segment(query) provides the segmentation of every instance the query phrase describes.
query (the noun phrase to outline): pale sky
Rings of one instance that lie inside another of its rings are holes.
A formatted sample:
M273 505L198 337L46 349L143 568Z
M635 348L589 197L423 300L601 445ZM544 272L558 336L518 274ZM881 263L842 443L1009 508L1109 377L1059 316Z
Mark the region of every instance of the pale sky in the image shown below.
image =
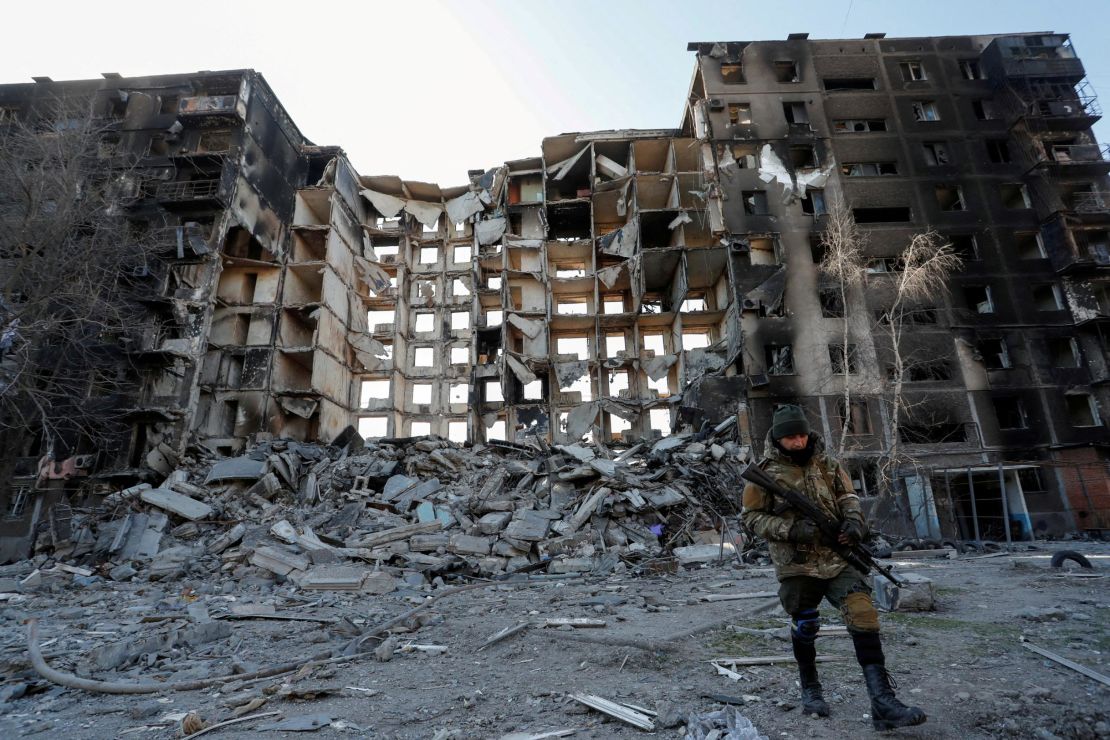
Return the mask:
M405 2L201 0L175 4L118 0L8 3L3 11L5 34L0 49L0 82L22 82L41 74L57 80L94 78L104 71L130 76L250 67L263 74L304 134L315 143L343 146L360 174L389 174L451 186L465 183L467 171L540 154L541 138L563 132L621 128L677 127L695 62L688 41L785 39L789 32L808 32L811 38L859 38L868 32L886 32L888 37L1051 31L1069 33L1094 87L1110 96L1110 3L1105 0L925 0L794 0L790 2L617 0L409 0ZM1110 121L1095 127L1102 141L1110 141Z

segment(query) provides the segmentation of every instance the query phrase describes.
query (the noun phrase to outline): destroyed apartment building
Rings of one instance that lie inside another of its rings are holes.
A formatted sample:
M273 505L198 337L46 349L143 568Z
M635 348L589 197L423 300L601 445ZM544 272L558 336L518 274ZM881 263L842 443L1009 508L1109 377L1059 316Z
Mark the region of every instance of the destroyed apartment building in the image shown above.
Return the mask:
M137 483L159 483L199 455L230 459L267 440L349 444L355 430L366 440L437 436L458 446L540 450L587 441L600 451L686 432L703 435L731 420L738 448L758 458L774 404L799 401L889 530L924 539L1025 539L1110 529L1106 416L1110 411L1110 159L1091 133L1100 111L1067 34L816 40L794 33L785 41L691 43L696 65L678 129L565 133L543 139L535 156L472 171L454 188L358 173L339 147L313 145L301 134L261 75L251 70L0 85L0 136L19 128L45 140L71 132L74 106L98 126L95 157L120 196L112 217L149 236L150 249L128 267L126 295L136 317L125 334L100 338L119 365L109 420L121 430L108 444L79 430L5 421L0 559L24 557L45 527ZM907 244L931 230L961 258L943 289L900 312L901 332L888 332ZM840 208L865 236L862 277L848 286L824 269L829 218ZM19 370L20 286L4 277L0 380L7 388ZM6 276L28 252L4 234ZM2 204L5 220L18 215L19 200Z

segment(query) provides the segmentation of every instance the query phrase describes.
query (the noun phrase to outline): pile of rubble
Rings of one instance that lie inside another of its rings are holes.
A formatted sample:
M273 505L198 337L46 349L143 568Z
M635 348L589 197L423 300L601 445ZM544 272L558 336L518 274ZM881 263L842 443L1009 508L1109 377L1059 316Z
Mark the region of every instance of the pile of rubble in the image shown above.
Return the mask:
M389 593L402 582L409 587L461 578L501 578L544 570L547 575L620 573L630 569L671 570L678 565L732 557L742 544L735 520L739 507L740 471L749 449L724 438L735 429L726 424L709 432L677 434L616 453L601 445L495 444L470 449L433 437L363 441L351 429L330 446L264 439L239 457L199 459L172 472L159 486L142 484L106 495L96 509L75 509L65 538L52 531L40 539L35 571L23 579L33 585L51 575L116 580L162 580L201 575L258 584L288 581L302 589Z

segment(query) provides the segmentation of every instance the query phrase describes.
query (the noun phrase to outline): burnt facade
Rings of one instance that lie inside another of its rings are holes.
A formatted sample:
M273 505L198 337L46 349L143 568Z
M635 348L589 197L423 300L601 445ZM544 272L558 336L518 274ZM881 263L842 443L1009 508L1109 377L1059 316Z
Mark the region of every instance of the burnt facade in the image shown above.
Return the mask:
M105 146L130 160L120 215L158 231L163 243L142 300L150 318L119 349L134 390L120 411L131 434L114 449L75 448L52 460L33 429L13 458L3 524L11 553L25 548L54 500L89 500L133 481L168 476L193 444L231 455L257 434L330 441L352 425L365 437L439 435L458 442L567 443L582 438L631 443L738 415L742 438L758 453L774 403L800 401L830 444L838 448L845 414L851 417L844 449L862 493L891 488L880 504L894 526L932 538L999 539L1109 529L1107 341L1110 323L1110 164L1090 131L1100 112L1064 34L841 40L695 43L696 69L679 128L563 134L543 140L538 156L470 172L465 184L453 188L357 173L341 151L305 141L261 76L250 71L0 86L0 122L35 116L37 100L64 95L88 98L90 114L109 121ZM936 230L963 258L944 293L918 306L896 349L913 360L899 399L908 411L895 425L889 415L891 347L880 331L903 249L914 234ZM828 208L844 203L866 235L866 275L843 299L819 268ZM875 474L876 463L895 441L907 453L888 483Z

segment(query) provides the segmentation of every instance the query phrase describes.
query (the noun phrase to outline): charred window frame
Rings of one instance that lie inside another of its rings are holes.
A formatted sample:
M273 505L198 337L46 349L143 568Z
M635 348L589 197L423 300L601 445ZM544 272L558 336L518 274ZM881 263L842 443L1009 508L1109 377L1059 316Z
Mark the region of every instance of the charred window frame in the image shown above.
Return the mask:
M800 201L801 205L801 209L803 213L817 217L827 213L824 191L821 189L808 188L806 192L806 196Z
M976 261L980 260L977 241L975 234L949 234L946 238L953 251L963 262Z
M16 486L9 490L8 501L8 505L5 514L5 518L21 518L25 511L31 495L31 486Z
M1047 258L1047 253L1045 249L1041 233L1035 232L1015 232L1013 236L1014 242L1015 252L1021 260L1034 260Z
M1078 343L1075 337L1048 337L1046 341L1047 355L1053 367L1063 369L1072 369L1082 367L1082 361Z
M766 367L768 375L782 376L795 374L792 344L771 344L765 345L764 350Z
M722 82L726 84L746 84L743 64L739 62L723 62L720 67Z
M847 420L847 435L856 436L869 435L873 433L868 405L865 400L854 400L847 405L850 411ZM838 428L844 429L846 403L844 398L838 398L836 406Z
M986 139L985 143L988 159L991 163L1002 164L1012 163L1012 159L1007 140L1005 139Z
M769 215L768 201L766 191L759 191L742 191L742 198L745 213L749 215Z
M1032 208L1032 204L1027 186L1022 183L1004 183L999 185L999 191L1003 207L1007 209L1028 209Z
M1097 404L1092 394L1082 393L1065 394L1066 410L1069 424L1074 427L1097 427L1103 425Z
M810 120L805 101L786 101L782 103L785 119L788 124L809 124Z
M985 78L978 59L963 59L958 62L962 78L966 80L980 80Z
M819 289L819 301L823 318L843 318L845 314L844 304L840 289L835 287L828 287Z
M937 184L934 189L938 206L941 211L952 212L967 210L961 185L952 183Z
M1020 397L1012 396L999 396L992 399L999 428L1003 430L1026 429L1029 423L1028 414L1023 401Z
M909 82L926 81L928 78L924 65L920 60L910 60L899 63L899 68L904 82Z
M1033 302L1037 311L1044 312L1051 312L1064 310L1065 306L1062 292L1058 284L1052 283L1046 284L1034 285L1032 291Z
M913 383L922 382L934 382L951 380L953 374L951 364L946 360L930 360L913 362L906 366L904 376L905 381Z
M979 340L976 349L985 370L1001 370L1012 369L1013 365L1006 340L1001 338Z
M995 306L991 286L987 285L969 285L964 287L963 291L966 304L970 310L980 314L991 314L995 313Z
M847 370L847 374L852 375L858 374L857 351L857 346L854 344L847 344L847 353L843 344L832 344L828 346L828 351L831 369L834 374L841 375L845 374L845 370Z
M727 108L730 125L748 125L752 123L752 113L750 103L728 103Z
M939 141L928 141L922 143L922 149L924 161L927 166L944 166L952 163L952 160L947 142Z
M782 83L797 83L801 81L798 65L794 60L775 60L772 65L774 74L777 82Z
M977 120L995 120L999 117L994 100L987 98L981 99L973 100L971 104L972 110L974 115Z
M912 102L912 111L915 122L937 122L941 121L941 116L935 101L931 100L918 100Z
M848 177L866 177L896 175L898 174L897 162L858 162L856 163L847 163L841 166L841 170L844 175Z
M839 133L862 133L885 132L888 130L886 120L881 119L838 119L833 121L833 131Z

